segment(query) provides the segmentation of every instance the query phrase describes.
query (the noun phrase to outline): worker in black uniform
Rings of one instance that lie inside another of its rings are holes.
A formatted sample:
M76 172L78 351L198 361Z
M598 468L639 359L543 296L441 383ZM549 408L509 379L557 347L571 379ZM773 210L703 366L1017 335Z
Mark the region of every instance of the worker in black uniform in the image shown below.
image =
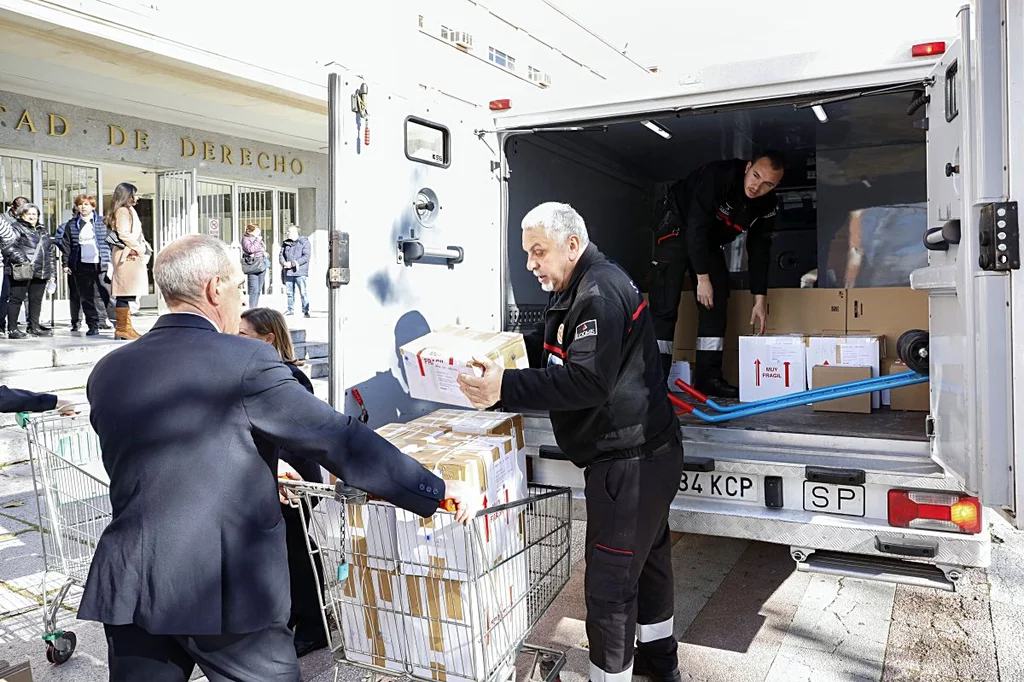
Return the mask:
M783 176L784 162L779 153L767 151L752 160L732 159L705 164L671 187L667 198L668 210L657 231L648 283L651 312L666 377L672 361L674 333L684 278L690 272L698 305L698 325L693 385L705 394L725 398L738 398L738 389L724 381L722 370L730 279L722 247L732 242L741 234L746 233L750 290L755 299L749 323L760 333L764 333L767 317L767 279L774 217L777 210L776 188Z
M483 377L460 375L460 387L476 408L487 408L499 403L508 410L547 410L560 451L585 472L587 513L585 594L590 655L590 679L596 682L629 682L632 674L645 675L658 682L678 682L677 642L673 628L674 590L667 519L670 504L677 492L682 470L682 446L678 421L668 400L653 327L646 302L626 272L604 257L590 241L583 219L569 205L550 202L536 207L521 221L528 268L550 295L542 333L526 337L531 369L504 369L488 359L482 359Z

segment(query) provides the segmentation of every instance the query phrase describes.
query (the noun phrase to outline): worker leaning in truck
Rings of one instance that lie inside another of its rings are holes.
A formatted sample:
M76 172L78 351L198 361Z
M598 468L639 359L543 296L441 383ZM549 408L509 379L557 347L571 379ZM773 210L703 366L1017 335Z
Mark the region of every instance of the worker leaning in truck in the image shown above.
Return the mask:
M784 162L779 152L765 151L750 161L735 159L712 162L699 167L669 189L665 216L657 230L648 282L651 312L666 377L672 361L674 335L682 287L688 270L693 280L698 311L694 386L708 395L736 399L739 391L724 380L722 369L730 279L723 248L745 232L750 286L754 299L750 322L760 334L764 332L767 318L767 281L774 217L777 210L776 188L783 176Z
M570 205L550 202L536 207L521 221L528 268L550 296L542 332L526 336L531 369L505 369L483 358L483 377L460 375L461 388L475 407L486 408L499 403L508 410L548 410L557 444L566 456L585 471L587 516L585 593L590 654L590 679L596 682L629 682L632 674L645 675L658 682L678 682L677 644L673 622L674 590L667 519L670 503L676 494L682 471L682 445L678 421L669 402L650 314L637 287L620 267L605 258L590 241L584 221Z

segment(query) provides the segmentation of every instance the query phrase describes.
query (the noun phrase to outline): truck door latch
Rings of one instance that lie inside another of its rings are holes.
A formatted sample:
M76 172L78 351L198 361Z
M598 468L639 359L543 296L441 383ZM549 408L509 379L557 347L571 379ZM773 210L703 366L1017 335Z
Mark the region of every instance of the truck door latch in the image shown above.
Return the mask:
M1017 202L994 202L982 206L980 212L978 240L980 248L979 267L987 271L1007 271L1020 269L1020 254Z

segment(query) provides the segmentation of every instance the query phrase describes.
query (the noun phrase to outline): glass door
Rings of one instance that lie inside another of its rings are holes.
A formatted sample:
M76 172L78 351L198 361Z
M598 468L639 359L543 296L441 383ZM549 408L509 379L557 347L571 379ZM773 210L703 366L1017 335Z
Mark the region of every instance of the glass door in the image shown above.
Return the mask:
M66 223L70 220L74 213L74 199L81 194L97 197L99 193L99 168L49 161L41 161L42 221L52 237ZM68 282L62 268L58 268L57 287L53 298L68 299Z
M286 238L288 229L292 226L298 224L298 196L296 191L278 190L278 203L277 220L274 229L274 248L279 250L281 242ZM276 252L275 253L275 264L278 263ZM283 290L284 286L282 281L279 286Z
M21 196L30 199L34 199L33 163L31 159L27 159L0 155L0 205L0 212L7 210L11 202L17 197Z
M240 241L240 236L234 233L233 214L232 185L210 181L199 181L197 186L198 212L199 225L201 232L217 237L229 245Z
M158 174L156 186L156 216L154 249L158 254L160 249L178 237L199 232L199 212L196 197L197 179L195 170L165 172ZM156 286L151 275L155 256L149 262L151 289L156 295L156 301L147 300L142 303L143 307L157 307L162 313L165 309L165 303L156 291Z

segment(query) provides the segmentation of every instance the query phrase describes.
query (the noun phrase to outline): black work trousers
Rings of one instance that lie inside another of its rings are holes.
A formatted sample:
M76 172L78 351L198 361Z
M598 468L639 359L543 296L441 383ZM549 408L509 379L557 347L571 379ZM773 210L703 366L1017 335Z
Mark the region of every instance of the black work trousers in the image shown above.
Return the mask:
M251 633L211 635L154 635L133 624L104 626L108 649L109 682L188 682L197 664L210 682L301 682L301 675L290 630L283 624Z
M683 242L685 238L681 233L676 246L656 249L648 280L649 305L665 372L667 378L673 355L673 342L684 281L689 271L694 291L692 293L696 299L697 275L693 270ZM727 321L728 301L731 288L730 277L724 254L721 248L712 248L708 274L713 290L713 306L709 309L697 302L698 317L694 379L702 381L722 378L722 367Z
M674 633L674 590L668 517L669 505L677 493L683 465L681 439L677 435L649 456L605 461L585 468L585 488L587 512L585 594L592 682L630 682L635 645L642 649L654 670L666 673L677 668L677 640Z

